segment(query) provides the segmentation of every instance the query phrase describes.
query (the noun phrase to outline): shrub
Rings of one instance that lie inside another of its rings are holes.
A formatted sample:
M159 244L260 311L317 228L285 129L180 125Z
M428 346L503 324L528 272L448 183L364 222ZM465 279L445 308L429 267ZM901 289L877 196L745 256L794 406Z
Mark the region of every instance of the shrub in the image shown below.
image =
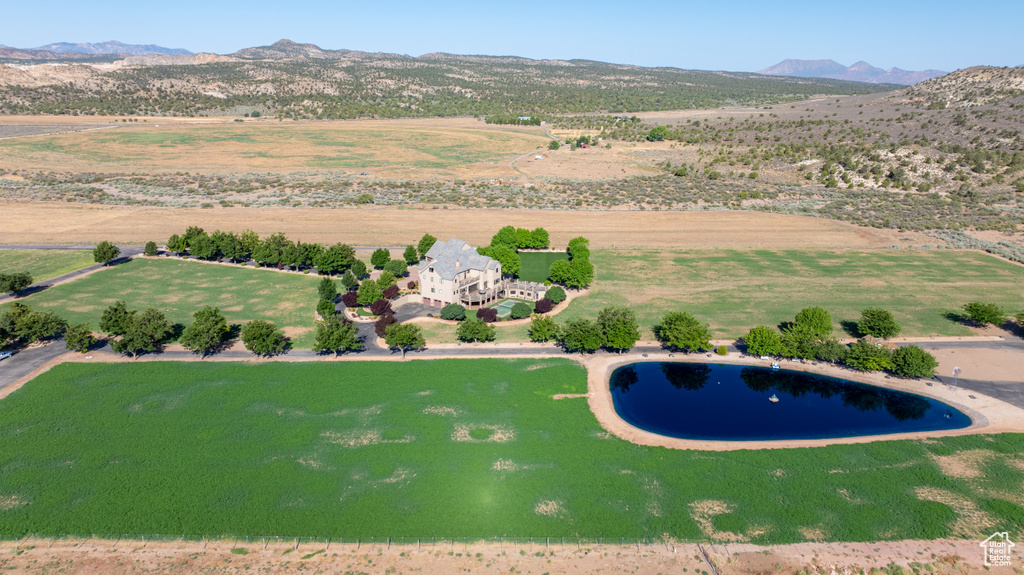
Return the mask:
M269 356L284 351L288 343L282 332L278 331L274 323L261 320L252 320L241 329L241 337L246 349L257 355Z
M497 320L498 315L496 310L492 308L482 308L476 311L476 317L480 319L485 322L491 323Z
M358 304L358 293L355 291L348 291L341 295L341 300L344 305L349 308L355 308Z
M932 377L935 373L935 369L939 364L932 354L916 345L910 345L897 349L892 355L892 370L895 374L906 377Z
M70 351L85 353L89 350L89 348L97 342L88 323L85 323L69 327L64 335L66 349Z
M543 298L535 302L534 309L535 313L544 314L550 312L553 308L553 304L551 300L546 298Z
M991 324L1000 325L1004 320L1005 314L1001 308L995 304L975 301L965 304L963 308L970 319L982 325Z
M333 301L325 300L320 300L317 305L317 313L323 318L327 318L334 315L336 311L335 305Z
M519 303L514 304L510 311L510 315L511 319L523 319L528 317L532 314L532 310L528 304L521 302L517 302Z
M554 286L547 290L545 294L545 298L551 301L554 306L566 300L566 293L563 288L558 286Z
M408 290L412 290L416 289L417 285L418 284L414 281L409 281L407 285Z
M882 338L889 338L898 335L901 329L890 311L880 308L867 308L861 312L861 318L857 325L857 330L861 336L869 335Z
M384 299L379 299L371 303L370 310L373 315L380 316L391 312L391 301Z
M152 241L150 241L145 244L144 255L149 256L154 256L158 255L158 247L156 243Z
M466 316L466 310L462 305L455 303L445 305L441 310L440 315L441 319L460 321L464 320Z
M376 281L381 290L382 290L397 284L396 277L390 270L384 269Z
M383 291L383 297L387 299L392 299L396 298L399 294L400 290L397 285L393 285L384 290Z
M388 327L398 323L392 312L381 315L375 324L375 332L377 336L382 338L385 337Z
M726 346L724 345L719 345L716 349L716 353L721 356L723 356L727 355L728 351Z

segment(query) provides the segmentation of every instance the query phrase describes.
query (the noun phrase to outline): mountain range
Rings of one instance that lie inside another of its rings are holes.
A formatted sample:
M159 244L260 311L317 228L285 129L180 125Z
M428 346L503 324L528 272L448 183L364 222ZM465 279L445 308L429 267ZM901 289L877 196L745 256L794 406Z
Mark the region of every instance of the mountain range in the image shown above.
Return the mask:
M947 72L938 70L909 71L894 67L887 70L881 69L863 61L859 61L848 67L829 59L821 60L809 60L788 59L757 72L766 75L799 77L806 78L827 78L879 84L883 83L905 85L911 85L947 74Z
M193 53L184 49L168 48L150 44L143 45L127 44L117 41L109 41L98 43L71 43L63 42L50 44L38 47L32 50L43 50L60 54L71 53L99 55L114 54L141 55L155 54L174 55L189 55Z

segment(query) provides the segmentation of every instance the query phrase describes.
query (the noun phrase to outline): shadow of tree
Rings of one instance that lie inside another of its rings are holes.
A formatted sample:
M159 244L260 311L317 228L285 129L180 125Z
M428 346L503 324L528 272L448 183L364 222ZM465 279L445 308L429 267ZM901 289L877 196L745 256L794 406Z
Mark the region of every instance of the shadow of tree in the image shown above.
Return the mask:
M840 323L841 328L850 336L856 338L860 338L861 334L859 330L858 322L850 320L841 320Z

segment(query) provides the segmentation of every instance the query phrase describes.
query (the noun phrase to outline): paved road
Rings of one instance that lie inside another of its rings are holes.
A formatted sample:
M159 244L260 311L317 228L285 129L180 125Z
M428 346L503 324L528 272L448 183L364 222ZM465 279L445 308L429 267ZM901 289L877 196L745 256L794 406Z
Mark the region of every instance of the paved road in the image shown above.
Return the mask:
M64 341L60 340L38 347L28 349L14 350L13 356L0 362L0 389L4 388L66 352Z
M22 297L42 291L59 283L79 278L104 267L104 264L95 264L55 277L37 282L22 291ZM63 250L91 250L96 246L67 246L0 246L0 249ZM143 253L144 249L136 246L120 246L120 256L109 265L116 265L126 262ZM0 304L15 299L8 294L0 295Z

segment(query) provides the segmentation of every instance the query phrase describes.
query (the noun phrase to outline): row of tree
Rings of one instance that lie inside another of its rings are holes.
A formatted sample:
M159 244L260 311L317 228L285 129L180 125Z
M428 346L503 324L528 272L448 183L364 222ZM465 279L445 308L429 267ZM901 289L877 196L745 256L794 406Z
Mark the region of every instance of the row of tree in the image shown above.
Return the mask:
M567 248L569 260L557 260L551 264L549 274L550 281L563 284L571 288L582 289L591 284L594 278L594 267L590 260L589 240L581 236L571 239Z

